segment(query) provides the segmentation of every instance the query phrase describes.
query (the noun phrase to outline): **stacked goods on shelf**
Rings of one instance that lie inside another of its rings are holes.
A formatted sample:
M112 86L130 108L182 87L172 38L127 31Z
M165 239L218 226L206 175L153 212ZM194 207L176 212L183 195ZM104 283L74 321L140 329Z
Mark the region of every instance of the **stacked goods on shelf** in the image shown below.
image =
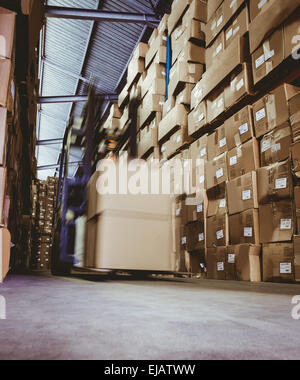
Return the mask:
M33 194L32 225L32 253L30 265L31 265L31 269L39 271L50 271L50 262L51 250L53 242L54 226L54 212L57 198L58 184L57 178L48 177L47 181L42 181L36 180L32 186Z

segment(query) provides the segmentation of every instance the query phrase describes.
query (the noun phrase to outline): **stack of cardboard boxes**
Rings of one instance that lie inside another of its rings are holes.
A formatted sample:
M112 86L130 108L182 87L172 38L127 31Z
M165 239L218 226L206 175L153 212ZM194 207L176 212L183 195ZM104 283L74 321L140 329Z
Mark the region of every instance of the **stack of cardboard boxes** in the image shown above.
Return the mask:
M163 99L164 91L152 91L147 95L143 86L151 75L154 84L157 70L151 69L152 46L159 34L161 42L156 44L165 48L165 40L158 31L154 31L145 58L140 54L135 63L136 70L129 69L131 79L120 96L120 103L124 103L125 95L130 99L133 83L140 87L138 121L138 157L149 160L161 157L171 165L171 182L177 197L175 202L176 258L178 272L206 273L208 278L248 281L288 281L300 280L300 238L294 235L299 232L300 124L300 88L292 85L299 76L295 36L299 34L300 11L298 2L291 0L248 1L242 0L174 0L170 17L165 16L162 22L165 35L169 36L172 54L168 61L171 69L166 81L168 97L162 108L151 108L150 94L157 94L157 106ZM183 190L182 181L176 179L178 171L190 166L189 189ZM175 163L178 158L184 164L177 171ZM152 136L145 149L143 142L150 136L147 132ZM144 129L148 124L153 119L152 128ZM145 154L154 151L154 146L157 150L155 155ZM142 70L144 62L147 73Z
M31 268L40 271L50 271L50 260L53 241L54 229L54 213L56 205L58 185L57 178L48 177L47 181L42 181L36 180L32 186L33 188L33 201L32 222L33 226L32 233L32 247Z

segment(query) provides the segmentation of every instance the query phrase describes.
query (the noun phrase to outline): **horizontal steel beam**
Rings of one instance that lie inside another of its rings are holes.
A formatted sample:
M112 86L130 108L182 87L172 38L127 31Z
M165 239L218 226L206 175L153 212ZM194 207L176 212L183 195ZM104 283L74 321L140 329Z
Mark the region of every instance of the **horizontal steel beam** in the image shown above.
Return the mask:
M38 172L39 171L48 170L56 169L60 167L60 164L52 164L54 165L49 165L41 166L37 167ZM78 166L82 165L82 162L80 161L78 162L72 162L68 163L68 166Z
M63 139L62 138L60 139L55 139L43 140L37 141L37 146L42 146L57 145L61 145L63 143Z
M158 24L159 20L152 14L128 13L112 12L95 10L91 9L84 9L64 7L46 6L45 9L45 16L49 18L56 18L75 19L82 20L101 21L120 22L129 23L152 24Z
M76 96L56 96L46 97L42 96L37 98L37 103L40 104L47 104L68 103L74 103L85 102L88 100L88 96L74 95ZM102 99L105 101L116 102L118 99L118 95L114 94L108 94L106 95L98 95L98 98Z

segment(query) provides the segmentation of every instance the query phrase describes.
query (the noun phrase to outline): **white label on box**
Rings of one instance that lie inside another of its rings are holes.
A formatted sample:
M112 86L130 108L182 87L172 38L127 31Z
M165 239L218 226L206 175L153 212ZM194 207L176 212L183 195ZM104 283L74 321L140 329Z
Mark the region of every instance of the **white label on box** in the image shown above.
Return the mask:
M282 179L277 179L275 183L275 189L286 189L287 187L287 178L280 178Z
M244 237L253 237L253 228L251 227L245 227L244 230Z
M290 219L281 219L280 224L280 229L283 230L291 230L292 228L292 220Z
M230 9L231 9L236 6L237 2L237 0L233 0L230 5Z
M226 206L226 199L222 199L220 202L219 206L220 210L221 208L225 208Z
M224 263L225 262L218 262L217 265L217 271L220 272L224 271L224 266L225 268Z
M178 136L176 140L177 143L180 143L181 141L181 136Z
M223 98L219 100L217 104L218 108L222 108L224 104L224 102Z
M224 138L221 140L220 139L219 146L221 148L222 148L226 146L227 142L226 137Z
M251 190L245 190L247 191L243 191L242 195L242 199L245 201L246 200L250 200L251 198Z
M215 31L213 30L215 29L217 25L216 21L214 21L211 27L211 31Z
M222 24L223 20L223 15L220 15L222 16L218 19L217 23L217 27L218 27Z
M259 121L265 118L266 116L266 112L264 107L263 109L259 110L256 114L256 121Z
M274 153L275 153L281 150L281 144L279 143L274 145L273 145L271 150L273 154Z
M187 243L187 239L188 238L184 237L182 239L182 245L185 245Z
M200 233L202 234L199 234L199 242L205 241L204 240L204 233Z
M247 123L243 124L243 125L239 127L240 135L242 135L248 132L249 130L248 123Z
M223 177L224 173L222 168L218 170L217 170L216 174L216 178L218 179L222 177Z
M215 54L215 56L219 54L222 50L223 46L221 42L216 49Z
M216 237L217 235L217 240L220 240L224 238L224 232L225 231L221 230L217 232Z
M199 115L198 122L202 122L200 121L204 120L204 113L202 113Z
M201 204L202 205L198 205L197 208L197 213L202 213L203 211L203 205Z
M207 152L206 149L207 148L203 148L200 152L200 156L201 158L205 156Z
M204 175L203 177L202 175L199 179L199 183L202 184L204 183L205 179Z
M244 86L244 79L241 79L236 86L236 91L242 90L240 89L243 88Z
M292 274L292 263L280 263L280 274Z
M262 153L263 153L270 149L271 148L271 144L270 140L265 140L264 142L263 140L262 147Z
M266 54L265 55L265 61L267 61L275 55L275 51L273 50L271 51Z
M227 32L226 37L226 41L227 41L232 37L233 33L233 29L232 28Z
M258 5L259 10L260 9L265 5L268 0L261 0Z
M231 157L230 160L230 166L234 166L235 165L238 163L238 159L237 156L233 156L235 157Z
M260 56L257 60L256 58L255 66L256 64L256 69L263 65L265 62L265 55Z
M231 264L235 264L235 254L229 254L228 257L228 263Z
M167 41L167 37L165 36L162 37L164 41Z
M236 35L240 30L240 26L239 26L235 28L233 32L233 35Z
M180 208L176 210L176 216L180 216L181 210Z

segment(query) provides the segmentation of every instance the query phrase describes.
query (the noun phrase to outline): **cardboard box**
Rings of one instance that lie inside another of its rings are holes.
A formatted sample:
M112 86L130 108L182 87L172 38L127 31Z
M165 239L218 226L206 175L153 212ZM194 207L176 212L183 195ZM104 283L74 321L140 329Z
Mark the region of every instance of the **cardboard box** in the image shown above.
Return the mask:
M227 152L227 143L225 135L225 129L224 125L223 125L218 128L217 128L215 132L208 136L208 144L207 148L208 152L208 160L210 161L222 154L226 152Z
M252 60L253 74L254 84L256 84L264 78L284 61L284 39L283 28L281 27L272 34L269 38L264 41L263 45L258 48L252 55Z
M298 142L292 145L291 148L292 163L293 167L293 172L296 178L300 178L300 141L298 141Z
M0 59L0 76L1 80L0 93L0 106L5 107L7 106L9 88L10 84L11 66L11 60L7 59Z
M176 97L176 105L181 104L188 106L190 106L191 102L191 94L194 87L194 84L191 84L187 83L184 88Z
M249 15L248 8L246 5L242 10L234 19L231 23L225 30L225 48L227 48L236 36L244 36L249 30Z
M253 87L252 77L250 67L250 65L246 63L243 63L241 71L232 74L230 78L230 82L225 88L225 108L228 109L238 103L244 98L248 95L251 95Z
M292 143L291 129L288 121L282 125L278 127L263 137L261 141L261 165L262 167L270 165L274 163L282 161L288 159L290 155L290 147Z
M6 58L10 59L12 58L12 54L15 34L15 30L16 14L12 12L8 11L7 12L4 8L0 8L0 59L2 59Z
M226 189L226 184L224 183L222 184L217 186L207 191L208 206L207 213L207 217L209 218L213 216L222 215L227 214L228 212L227 202Z
M133 59L137 60L141 58L144 59L146 58L147 53L149 49L149 47L148 43L146 43L140 42L136 48L133 54Z
M206 101L207 105L207 119L208 123L211 123L219 118L225 111L225 92L223 88L221 87L222 88L218 89L213 93L212 93L208 96Z
M296 212L297 228L297 233L300 234L300 187L298 186L294 188L294 200ZM300 252L299 253L300 255Z
M142 158L143 157L153 148L158 146L158 121L156 117L151 123L138 133L137 143L137 147L138 157Z
M260 264L261 247L260 245L242 244L243 245L230 246L228 247L227 260L227 269L233 266L233 272L234 274L233 279L238 281L253 282L261 282L262 279L261 274L261 262Z
M256 172L251 172L241 177L235 179L227 183L227 197L228 201L229 213L231 215L237 214L250 209L258 209L257 180L257 176Z
M159 126L159 142L160 142L165 138L172 132L176 130L176 128L180 127L186 127L187 129L188 121L188 113L186 109L183 105L176 105L178 106L174 107L160 123Z
M170 72L170 81L168 91L168 95L170 96L174 95L175 96L179 94L184 88L186 83L195 84L200 80L204 71L204 67L202 64L182 62L178 60L172 68Z
M292 129L292 131L293 141L296 142L300 140L300 91L299 93L292 97L289 101L290 121Z
M228 174L226 158L226 153L219 156L214 159L215 160L209 161L207 162L206 167L205 173L207 189L208 190L214 187L215 186L225 182L228 180Z
M5 192L7 180L6 181L7 173L7 169L2 167L0 167L0 224L3 224L3 219L4 215L3 210L4 206Z
M229 229L228 214L222 214L207 218L206 240L206 244L207 248L229 246Z
M230 180L243 176L243 175L256 170L260 167L260 163L259 146L258 141L254 138L243 144L239 147L233 149L228 152L227 157L227 163L228 167L229 179Z
M188 136L187 129L188 128L180 126L178 131L177 131L172 135L170 137L169 141L162 146L166 147L165 156L167 159L185 145L189 143L190 142L190 138ZM164 151L162 147L162 149L162 154Z
M287 161L276 163L270 166L261 168L257 170L258 182L258 196L259 204L264 204L279 201L285 199L292 199L293 195L293 179L292 179L290 162L288 159Z
M250 0L249 6L250 12L250 16L252 22L260 13L261 13L265 6L269 1L270 0Z
M149 41L149 49L146 55L145 62L145 67L147 70L152 63L162 64L166 64L167 52L167 37L163 35L158 35L155 40L151 44Z
M207 154L207 149L208 135L204 135L199 139L192 143L190 147L190 157L192 161L193 165L193 167L195 167L196 161L199 160L203 160L207 161L208 157Z
M144 73L145 69L145 60L140 58L141 59L132 59L128 67L128 70L127 81L129 88L131 87L133 83L136 83L139 79L141 74Z
M201 85L199 81L195 86L192 91L191 98L191 109L194 109L201 103L202 95Z
M219 7L223 1L224 0L209 0L207 3L207 19L208 21L213 17L215 12Z
M226 120L224 124L225 126L225 133L228 150L238 147L254 137L253 120L253 116L252 107L247 106L235 114L230 118Z
M192 274L202 275L204 279L205 277L206 279L206 268L205 251L203 248L202 250L190 253L188 252L185 253L185 265L188 272Z
M289 111L287 101L287 93L289 90L289 85L281 85L259 100L253 104L254 122L256 137L258 138L260 137L289 120Z
M0 166L5 166L6 162L6 148L7 130L7 109L3 108L0 107Z
M212 65L214 61L218 56L221 53L225 50L225 35L224 31L220 33L220 34L209 48L206 49L206 65L208 69L211 65Z
M230 244L233 245L245 244L249 244L260 245L260 239L259 232L260 234L259 219L259 213L257 209L250 209L239 214L231 215L229 218L229 236Z
M166 92L166 83L165 79L159 78L155 78L148 74L146 78L143 82L141 88L141 96L143 101L147 94L165 96Z
M299 7L299 3L294 0L269 0L262 9L258 16L252 21L249 27L250 53L252 54L274 30L275 30Z
M296 282L300 282L300 235L296 235L298 236L294 236L294 254L295 276L295 280Z
M300 7L297 11L293 12L290 18L285 22L284 27L284 40L285 54L285 58L287 58L292 55L292 54L297 48L297 44L294 42L300 42L295 40L296 36L300 36L300 28L299 24L300 20Z
M206 192L204 191L200 194L196 194L192 195L186 199L187 219L187 223L196 222L200 221L204 223L206 215L207 209L207 201Z
M226 264L227 260L226 261L227 255L227 247L218 247L216 248L209 248L207 251L207 277L208 279L217 280L226 280L227 278Z
M168 31L168 24L169 18L169 14L165 14L162 18L160 23L158 27L158 34L162 35L166 35Z
M188 120L188 130L189 136L191 136L195 133L199 131L204 127L207 125L207 106L205 101L203 101L193 110L189 113Z
M279 243L277 244L267 244L263 245L263 282L291 282L295 281L295 279L293 243Z
M164 99L165 99L163 95L156 95L149 92L145 97L141 108L140 115L140 123L141 129L145 124L149 123L149 120L153 119L154 113L158 113L162 116L163 107L164 103Z
M0 241L1 245L0 256L0 284L4 281L7 274L9 270L10 259L11 241L11 236L9 231L5 228L0 227Z
M169 95L168 100L165 101L163 108L163 118L175 107L176 103L176 98L174 96L170 96Z
M206 23L207 19L207 6L206 1L200 0L201 1L191 0L174 0L172 5L172 9L171 14L169 17L169 25L168 23L169 31L170 36L176 27L180 22L181 19L188 10L189 14L189 18L201 21Z
M261 205L259 208L260 220L260 236L262 244L280 242L291 241L295 230L294 217L294 213L292 201L288 200L278 202L274 203L265 205Z
M176 198L175 203L175 212L176 220L180 221L180 225L186 225L188 222L188 210L186 206L185 196L180 196Z
M187 234L187 251L190 252L194 252L198 250L205 249L205 226L204 221L196 221L198 222L191 223L186 226Z

